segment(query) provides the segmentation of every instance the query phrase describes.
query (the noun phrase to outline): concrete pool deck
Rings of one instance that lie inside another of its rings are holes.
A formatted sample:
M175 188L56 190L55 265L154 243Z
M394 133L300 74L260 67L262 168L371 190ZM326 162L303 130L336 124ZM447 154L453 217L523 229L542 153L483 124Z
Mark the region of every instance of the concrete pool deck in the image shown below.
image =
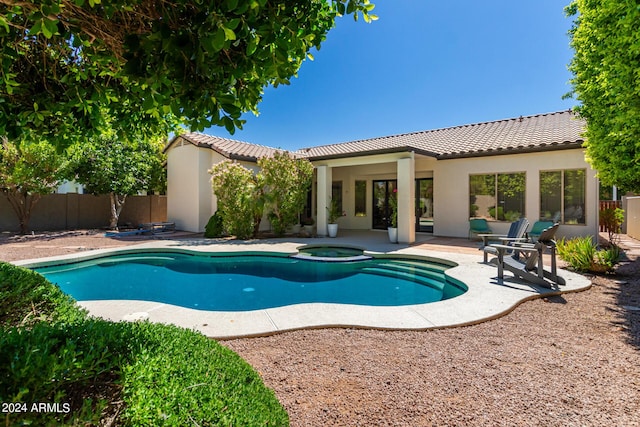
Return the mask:
M411 246L388 243L385 233L341 232L339 238L291 238L260 240L245 242L187 238L167 240L155 240L127 247L95 250L55 257L14 262L18 266L35 267L63 261L78 261L102 255L140 250L185 250L199 252L262 252L297 253L297 248L308 244L319 245L325 244L359 247L373 253L416 255L452 261L458 265L446 271L449 276L466 284L469 291L458 297L433 303L401 306L383 307L320 303L303 304L243 312L216 312L191 309L157 302L120 300L86 301L78 303L93 315L114 321L129 320L145 320L176 325L197 330L210 337L221 339L266 335L303 328L345 327L422 330L475 324L505 315L523 302L532 299L585 290L591 286L590 280L584 276L561 269L560 274L566 281L566 285L553 289L548 289L508 276L503 283L498 283L496 266L482 263L482 253L472 246L429 246L430 236L424 236L423 240ZM426 247L442 248L446 250L433 250Z

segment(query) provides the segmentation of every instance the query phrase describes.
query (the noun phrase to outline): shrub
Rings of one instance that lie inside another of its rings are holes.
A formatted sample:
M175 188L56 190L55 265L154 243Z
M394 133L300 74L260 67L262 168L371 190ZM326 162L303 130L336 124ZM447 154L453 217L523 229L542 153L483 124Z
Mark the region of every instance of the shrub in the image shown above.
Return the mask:
M223 227L226 231L240 239L247 239L253 236L254 228L254 219L260 204L258 195L261 190L252 171L235 162L229 161L224 161L215 165L210 171L212 175L212 187L217 199L218 212L222 216Z
M217 238L223 236L223 223L222 216L217 212L209 218L208 222L205 227L204 238Z
M624 210L619 208L607 208L600 211L600 223L608 233L609 243L616 245L616 237L615 235L621 232L621 226L624 221Z
M591 236L586 236L582 237L577 237L569 240L561 239L557 244L557 248L559 256L568 263L574 270L582 272L595 272L597 273L613 271L614 267L618 260L620 255L620 251L618 247L613 245L605 249L597 249L597 247L593 242Z
M74 299L65 294L56 286L51 284L41 275L31 270L17 267L11 264L0 262L0 327L19 326L29 326L41 321L54 322L64 322L71 323L80 321L86 318L86 311L78 307Z
M101 417L109 402L119 400L121 386L116 382L120 375L119 368L124 352L122 348L126 343L116 343L118 325L104 321L87 320L78 324L50 324L43 322L28 328L9 328L0 337L0 401L20 403L24 405L21 412L6 415L6 425L98 425ZM31 406L35 402L58 404L60 412L45 412L33 411Z
M269 213L269 217L273 231L278 235L283 235L288 227L297 223L300 213L304 206L308 191L311 186L313 173L313 167L307 159L296 159L286 152L277 152L271 157L266 157L258 159L258 165L261 169L259 176L261 181L264 185L265 207Z
M0 311L4 316L0 333L0 402L24 403L26 411L3 415L3 425L99 425L107 416L116 416L115 424L125 426L160 425L288 425L288 416L271 390L265 387L257 373L235 353L199 333L169 325L146 323L116 323L90 318L54 285L35 272L0 262ZM57 413L31 411L32 402L59 404Z

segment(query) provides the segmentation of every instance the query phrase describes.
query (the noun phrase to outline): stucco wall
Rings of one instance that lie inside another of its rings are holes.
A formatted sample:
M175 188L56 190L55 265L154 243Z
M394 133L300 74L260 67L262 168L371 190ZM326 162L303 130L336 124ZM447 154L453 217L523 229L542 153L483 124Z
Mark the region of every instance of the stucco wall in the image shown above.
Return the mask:
M598 185L595 173L584 160L584 151L580 150L565 150L550 152L445 160L437 161L434 171L434 235L464 237L468 235L469 197L469 174L492 173L526 172L525 215L532 224L539 219L540 202L539 189L539 171L586 168L587 172L585 211L586 225L561 225L558 232L560 236L596 235L598 228ZM491 224L494 232L508 232L509 222L496 222Z
M434 178L434 235L442 236L463 237L468 236L469 194L469 175L484 173L507 173L526 172L525 214L531 223L539 219L540 200L539 191L539 174L540 170L587 169L585 212L586 225L561 225L558 234L562 236L596 235L598 228L598 186L594 171L585 162L583 149L513 155L492 156L462 159L438 160L423 156L415 156L415 178ZM223 157L212 150L186 144L172 147L168 152L168 220L176 222L177 228L192 231L203 231L204 227L216 208L215 197L212 193L208 171L214 163L222 161ZM343 209L347 215L338 219L339 226L345 229L372 229L372 180L397 178L397 154L371 156L367 158L337 159L318 163L314 166L325 165L331 168L331 181L342 181L343 195ZM366 180L367 215L355 218L355 184L356 180ZM506 222L493 222L491 226L495 232L506 233L510 224ZM253 163L241 162L244 166L256 171L258 166ZM261 226L262 230L270 228L265 218ZM314 205L314 217L318 213Z
M640 197L628 197L626 200L626 233L630 236L636 239L640 240Z
M199 173L197 160L199 155L199 151L204 151L190 144L184 144L184 145L172 147L167 153L167 215L168 221L176 222L176 228L181 230L192 231L199 231L199 223L198 214L200 210L200 203L205 202L199 200L199 186L198 177Z
M598 220L597 182L594 172L584 160L583 150L564 150L553 152L443 160L438 160L428 157L416 156L415 178L434 178L434 235L442 236L463 237L468 236L469 194L469 174L489 173L526 172L526 216L532 224L539 219L540 200L539 191L539 171L543 171L581 168L587 170L586 197L586 225L562 225L557 233L561 236L596 235ZM344 229L371 229L372 181L382 179L397 179L397 163L390 155L387 162L383 156L378 156L378 163L343 166L348 160L335 161L332 170L332 181L342 181L343 191L343 208L348 214L337 221ZM367 215L363 217L355 217L355 180L367 180ZM496 233L507 233L510 223L506 222L492 222L491 226Z
M217 201L212 189L210 170L212 166L226 159L215 151L208 148L199 148L187 142L183 143L179 138L167 152L167 172L168 176L167 191L168 202L167 207L167 219L176 223L176 229L195 232L202 232L210 218L217 209ZM240 161L241 165L255 172L259 170L255 163ZM268 230L270 226L265 216L261 225L260 230Z

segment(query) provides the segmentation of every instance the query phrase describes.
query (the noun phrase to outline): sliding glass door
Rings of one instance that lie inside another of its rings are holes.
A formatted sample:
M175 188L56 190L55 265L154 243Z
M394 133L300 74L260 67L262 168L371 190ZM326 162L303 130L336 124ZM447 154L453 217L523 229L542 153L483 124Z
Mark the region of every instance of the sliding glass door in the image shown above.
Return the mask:
M389 204L389 199L394 191L397 187L397 180L373 180L373 202L372 225L372 229L385 229L390 226L391 208Z
M424 178L422 179L416 179L416 200L415 204L416 212L416 231L425 232L433 232L433 178Z

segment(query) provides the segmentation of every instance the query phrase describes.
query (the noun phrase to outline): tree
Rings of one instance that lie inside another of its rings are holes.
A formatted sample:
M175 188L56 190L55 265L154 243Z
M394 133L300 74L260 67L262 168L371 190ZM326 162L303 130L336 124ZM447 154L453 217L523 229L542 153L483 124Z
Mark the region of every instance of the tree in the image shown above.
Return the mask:
M258 160L258 165L261 169L260 173L265 187L266 207L273 230L278 235L283 235L289 225L297 223L299 214L305 202L307 194L312 182L313 167L307 159L296 159L287 152L277 152L271 157L265 157Z
M131 141L116 138L112 136L103 136L82 144L78 144L71 147L72 164L71 168L77 181L85 186L86 190L92 194L110 194L110 216L109 227L113 229L117 228L119 217L125 203L127 196L136 194L142 190L150 190L154 184L154 179L162 173L164 157L162 153L162 140L150 141L142 139Z
M634 191L640 191L640 72L640 9L635 1L603 0L574 0L566 9L567 15L576 17L570 33L571 43L575 53L569 68L573 75L571 82L573 87L572 93L582 104L575 109L587 122L585 135L586 156L592 167L598 171L598 176L603 184L616 186Z
M63 178L66 159L61 155L57 153L55 148L46 142L32 142L24 141L19 145L11 142L6 138L2 138L0 146L0 188L16 214L19 221L21 235L29 231L29 223L32 211L37 202L41 199L42 195L50 193L59 185Z
M256 0L252 1L144 0L1 0L0 5L0 49L2 56L0 75L0 134L13 138L25 133L49 139L59 146L98 135L113 127L119 137L135 135L147 137L166 133L176 121L187 124L192 130L201 130L212 125L225 126L231 133L242 126L241 113L247 111L256 112L265 86L289 83L312 48L319 48L338 16L346 13L364 17L367 22L376 19L368 0ZM107 124L105 117L114 120Z

